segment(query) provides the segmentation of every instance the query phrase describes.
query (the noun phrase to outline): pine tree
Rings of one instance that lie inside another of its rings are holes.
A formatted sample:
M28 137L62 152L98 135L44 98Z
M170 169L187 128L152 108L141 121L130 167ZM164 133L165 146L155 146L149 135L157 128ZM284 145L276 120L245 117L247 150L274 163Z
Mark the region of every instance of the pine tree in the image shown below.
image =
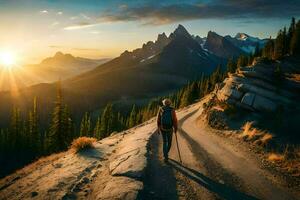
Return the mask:
M33 107L31 111L29 111L28 118L28 127L29 147L32 152L32 153L37 154L39 153L40 147L41 146L40 141L40 135L38 129L38 125L37 106L37 100L36 96L33 100Z
M11 119L11 123L9 133L9 139L11 146L12 149L16 151L19 151L21 146L21 141L22 141L21 137L22 129L22 122L20 114L20 110L18 108L14 107L12 112Z
M275 41L274 52L274 56L272 56L276 59L281 59L279 58L283 57L284 53L284 40L285 36L283 31L281 30L280 30Z
M69 125L67 124L66 123L67 119L63 119L66 117L64 113L64 107L62 101L62 92L61 83L60 80L57 84L57 97L55 102L55 106L52 115L52 119L49 132L48 135L49 139L48 144L48 150L51 152L57 152L66 149L68 145L68 141L66 141L66 135L65 131L67 128L65 127Z
M263 49L262 54L262 56L268 58L268 59L272 59L273 58L274 48L274 42L270 37L269 41L268 41Z
M289 53L289 49L288 34L286 28L287 27L284 27L283 34L283 56L288 54Z
M94 135L97 139L101 139L101 117L100 115L97 119L94 130Z
M91 130L91 118L88 112L86 112L83 117L81 122L80 131L80 136L93 136L93 134Z
M291 53L291 41L296 28L296 21L294 17L293 17L291 21L291 22L287 35L287 41L288 49L288 53Z
M1 163L1 159L4 158L5 154L9 153L8 152L8 148L7 148L9 144L8 145L9 141L7 139L7 131L3 130L5 129L0 129L0 159L1 157L0 161Z
M108 136L109 136L112 131L112 121L113 115L112 104L110 103L108 103L104 109L102 114L101 117L101 127L100 131L101 135L100 138L104 138Z
M220 64L212 74L211 73L210 79L211 85L214 86L215 84L220 82L221 80L222 82L222 75L221 66Z
M237 63L234 62L233 58L230 58L227 63L227 70L228 72L233 73L236 71L237 67Z
M64 105L63 110L62 116L63 130L65 137L66 143L70 144L75 136L73 133L74 133L74 126L73 121L72 121L70 112L67 105Z
M128 127L130 128L135 126L137 123L137 114L136 107L134 104L133 106L130 114Z
M181 100L181 104L180 107L184 107L190 104L192 100L191 90L190 87L186 87L185 91L184 92Z
M240 68L246 66L248 64L248 60L246 56L245 55L241 55L238 59L237 64L237 68Z
M299 56L300 54L300 19L297 23L291 39L291 45L290 47L291 51L291 55Z

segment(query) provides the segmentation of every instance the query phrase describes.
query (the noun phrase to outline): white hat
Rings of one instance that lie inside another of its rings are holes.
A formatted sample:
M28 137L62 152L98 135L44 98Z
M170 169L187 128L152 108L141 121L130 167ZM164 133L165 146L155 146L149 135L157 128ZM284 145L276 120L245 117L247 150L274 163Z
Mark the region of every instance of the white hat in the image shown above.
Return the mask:
M172 104L172 101L169 99L167 98L162 101L162 102L164 106L168 106Z

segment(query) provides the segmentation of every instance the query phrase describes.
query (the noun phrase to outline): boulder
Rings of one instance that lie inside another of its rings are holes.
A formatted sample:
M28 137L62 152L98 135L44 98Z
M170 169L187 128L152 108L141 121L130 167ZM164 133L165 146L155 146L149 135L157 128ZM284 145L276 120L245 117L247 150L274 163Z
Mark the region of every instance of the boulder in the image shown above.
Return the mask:
M256 94L255 99L253 103L253 108L257 109L255 110L264 111L275 111L277 107L276 103L275 103L272 101L266 98L259 95L257 95Z
M222 89L218 92L217 96L219 100L221 100L225 101L229 99L230 98L238 100L242 97L243 93L242 93L236 89L232 83L233 82L228 81Z
M252 106L253 102L255 98L255 94L253 93L247 92L243 97L241 101L241 103L246 105L248 106Z
M289 104L290 102L290 100L289 99L285 97L280 95L280 93L273 92L269 90L259 87L256 86L251 84L243 83L238 86L239 90L246 92L250 92L267 98L274 101L278 101L284 104Z
M238 107L252 111L256 111L253 109L254 108L250 106L242 103L241 102L237 102L234 104Z

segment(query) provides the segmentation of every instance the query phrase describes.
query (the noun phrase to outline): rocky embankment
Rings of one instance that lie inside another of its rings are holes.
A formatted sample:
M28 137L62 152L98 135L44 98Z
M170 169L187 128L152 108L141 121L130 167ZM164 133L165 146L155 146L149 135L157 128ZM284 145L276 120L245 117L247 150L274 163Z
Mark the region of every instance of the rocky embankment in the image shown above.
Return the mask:
M138 193L143 187L142 177L147 163L146 155L147 151L147 144L150 137L155 130L154 124L151 120L139 126L120 133L115 134L94 144L95 148L75 153L71 150L58 154L54 154L44 158L22 169L11 175L0 180L0 199L7 199L11 200L16 199L113 199L136 199Z
M285 76L290 76L292 79L294 74L292 71L297 72L296 66L292 66L285 62L279 63L267 63L261 59L256 59L253 64L253 65L241 68L235 73L229 75L229 78L225 79L223 83L219 84L216 89L217 98L221 101L225 101L226 102L248 110L261 112L270 111L275 111L276 109L283 108L288 110L294 108L295 103L299 100L300 82L296 80L286 78Z

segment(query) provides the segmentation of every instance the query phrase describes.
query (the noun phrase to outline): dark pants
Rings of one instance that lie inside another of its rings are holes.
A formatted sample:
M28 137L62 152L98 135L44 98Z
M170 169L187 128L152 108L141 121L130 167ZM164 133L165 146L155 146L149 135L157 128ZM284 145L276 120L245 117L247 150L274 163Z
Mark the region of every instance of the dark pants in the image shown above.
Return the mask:
M170 150L172 142L172 137L173 131L161 131L163 140L163 153L165 158L168 158L168 154Z

